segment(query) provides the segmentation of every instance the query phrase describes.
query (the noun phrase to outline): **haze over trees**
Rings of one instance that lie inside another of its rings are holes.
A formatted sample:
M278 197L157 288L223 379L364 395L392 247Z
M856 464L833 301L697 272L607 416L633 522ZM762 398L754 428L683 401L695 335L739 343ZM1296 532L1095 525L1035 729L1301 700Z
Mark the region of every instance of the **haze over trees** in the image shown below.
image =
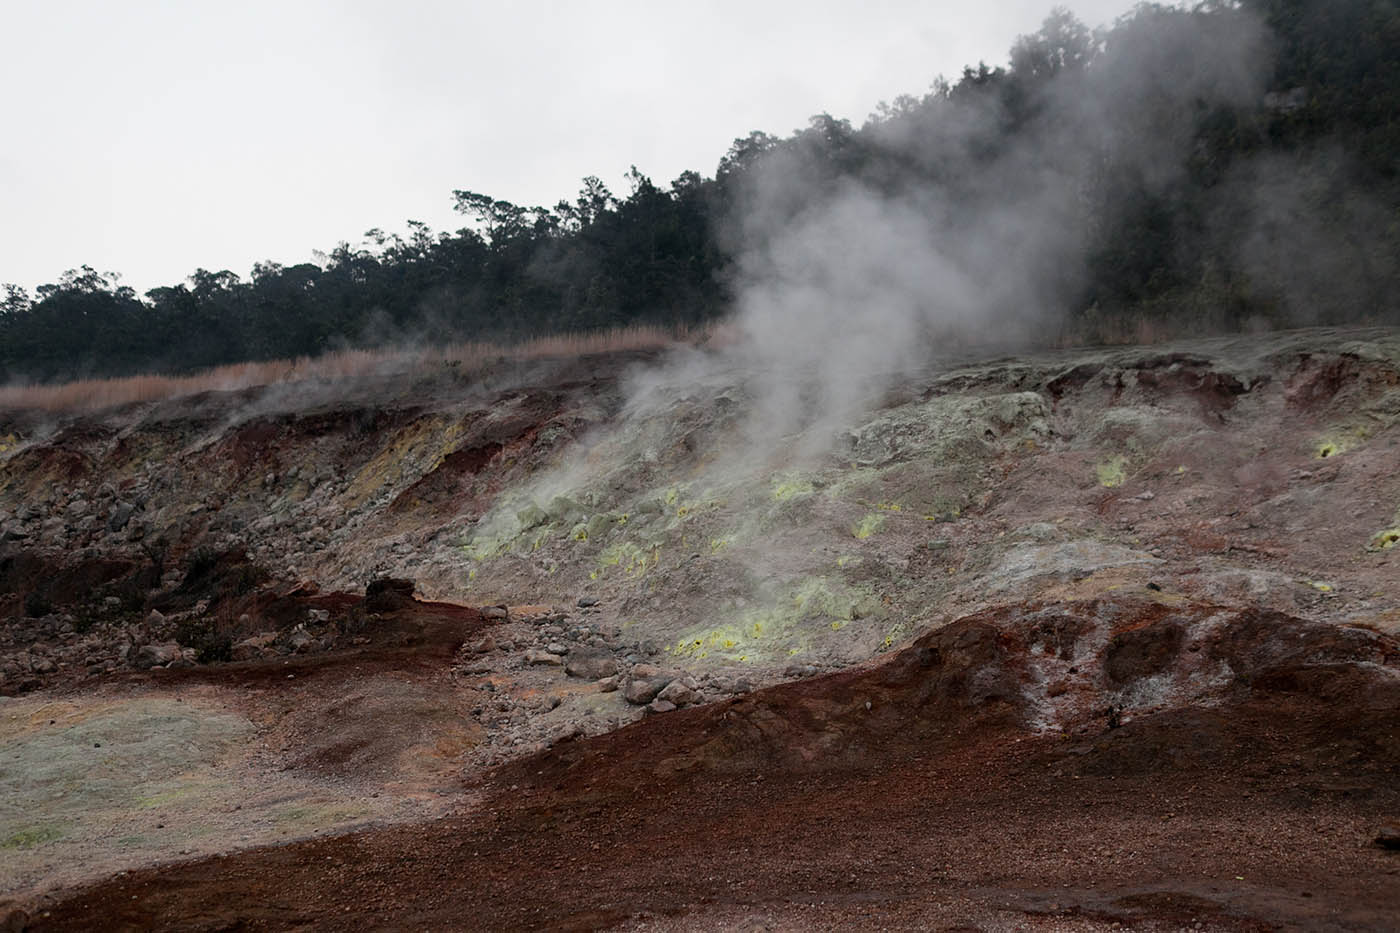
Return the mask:
M549 207L519 205L466 189L451 193L466 226L444 233L410 220L405 235L370 230L359 243L343 242L319 264L258 263L248 276L198 269L184 282L137 294L114 275L83 266L32 294L10 285L0 294L0 379L42 380L151 371L184 372L231 362L314 355L337 347L448 339L511 341L542 334L635 324L694 325L726 314L749 273L743 258L758 240L846 186L935 206L951 235L967 225L967 250L1031 267L1045 335L1105 339L1147 328L1181 331L1400 319L1400 1L1381 0L1215 0L1190 8L1145 4L1097 34L1061 7L1013 45L1008 68L971 67L920 95L896 96L859 127L823 113L786 138L758 131L735 140L710 177L691 170L663 185L632 168L623 194L588 176L576 196Z

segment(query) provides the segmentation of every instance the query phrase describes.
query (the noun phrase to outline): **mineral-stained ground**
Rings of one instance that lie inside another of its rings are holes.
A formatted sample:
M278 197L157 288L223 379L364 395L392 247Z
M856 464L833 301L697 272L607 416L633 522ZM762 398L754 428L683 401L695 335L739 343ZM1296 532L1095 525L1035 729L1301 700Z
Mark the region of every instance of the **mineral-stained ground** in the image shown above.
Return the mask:
M1398 929L1400 913L1400 332L1312 330L1157 346L934 361L841 417L783 418L720 352L627 355L380 371L357 379L218 392L83 414L0 411L0 916L11 929L1030 929Z

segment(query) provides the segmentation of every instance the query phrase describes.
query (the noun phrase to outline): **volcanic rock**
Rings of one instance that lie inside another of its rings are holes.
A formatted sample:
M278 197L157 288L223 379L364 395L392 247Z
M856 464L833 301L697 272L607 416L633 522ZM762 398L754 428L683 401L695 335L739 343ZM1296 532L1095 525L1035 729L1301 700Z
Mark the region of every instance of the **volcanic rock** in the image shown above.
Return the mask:
M685 707L699 702L701 698L698 692L682 680L674 680L658 693L657 702L668 702L677 707Z
M135 506L128 502L118 502L114 507L109 515L107 525L108 531L119 532L126 528L135 510Z
M564 663L564 659L558 655L536 649L530 649L525 654L525 662L530 665L547 666L562 666Z
M413 580L403 578L381 577L373 580L367 585L364 606L368 612L391 612L405 607L413 601L416 585Z
M614 676L618 671L618 665L611 652L605 649L593 648L580 648L569 651L565 667L566 673L570 676L588 680L598 680Z
M650 665L643 664L635 666L624 690L624 699L635 705L645 705L649 703L676 678L675 672L663 671Z
M173 642L169 643L144 645L138 650L135 662L136 668L145 669L168 664L182 657L180 646Z

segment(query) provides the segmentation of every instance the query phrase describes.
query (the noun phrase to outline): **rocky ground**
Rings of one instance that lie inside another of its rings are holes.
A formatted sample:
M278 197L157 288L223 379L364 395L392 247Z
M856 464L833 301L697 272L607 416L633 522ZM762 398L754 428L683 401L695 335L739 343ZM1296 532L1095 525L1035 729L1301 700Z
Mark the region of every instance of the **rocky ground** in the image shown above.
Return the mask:
M723 357L619 356L505 366L466 379L452 371L389 373L364 383L219 393L58 420L15 411L0 419L0 884L15 927L401 926L680 929L870 926L897 928L1391 928L1400 912L1393 820L1400 819L1400 613L1394 561L1400 536L1400 334L1322 331L930 366L842 422L812 421L766 438L762 401Z

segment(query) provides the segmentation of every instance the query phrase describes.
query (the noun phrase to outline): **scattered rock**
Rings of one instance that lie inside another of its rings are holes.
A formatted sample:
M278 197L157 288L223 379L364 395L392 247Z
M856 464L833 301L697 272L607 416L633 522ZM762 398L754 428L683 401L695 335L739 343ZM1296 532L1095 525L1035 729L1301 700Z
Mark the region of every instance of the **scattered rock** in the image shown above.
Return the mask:
M286 642L287 647L294 653L308 653L313 647L314 639L302 625L297 625L287 637Z
M117 502L109 515L107 525L108 530L112 532L119 532L126 528L135 510L134 504L127 502Z
M596 648L573 649L568 653L565 670L569 676L587 680L597 680L614 677L618 672L618 665L610 650ZM616 689L615 681L612 689Z
M243 640L233 645L231 649L231 658L235 661L243 661L256 659L264 656L269 653L270 647L277 638L277 632L265 632Z
M597 606L599 603L599 599L592 597L583 597L577 600L577 608L589 608Z
M148 669L153 667L166 665L182 657L181 647L173 642L168 643L144 645L138 650L135 660L135 666L140 669Z
M673 672L664 672L650 665L643 664L635 667L623 691L626 701L635 705L645 705L649 703L677 677Z
M673 711L677 709L676 705L666 700L660 699L656 699L645 708L648 713L664 713Z
M367 611L376 612L391 612L404 607L413 601L416 585L412 579L385 577L373 579L367 586L364 605Z
M536 649L531 649L525 652L525 662L530 665L547 666L563 666L564 660L561 656Z
M503 606L487 606L480 609L482 616L489 620L505 622L509 620L509 612L507 607Z
M699 693L681 680L676 680L667 685L657 696L656 702L668 702L678 708L693 705L699 702L701 698Z

